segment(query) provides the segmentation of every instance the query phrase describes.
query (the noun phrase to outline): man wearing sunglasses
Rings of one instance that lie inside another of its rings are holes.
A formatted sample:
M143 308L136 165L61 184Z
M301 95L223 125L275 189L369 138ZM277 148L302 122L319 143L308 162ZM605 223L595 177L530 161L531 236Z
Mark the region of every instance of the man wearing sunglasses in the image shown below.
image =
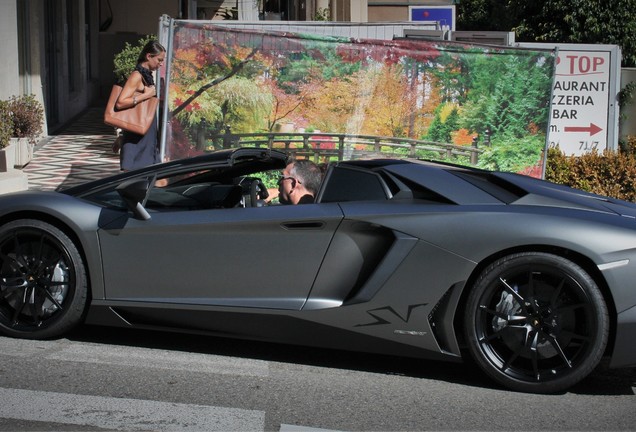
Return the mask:
M320 168L314 163L309 160L303 159L301 160L294 160L287 165L282 174L278 182L279 200L280 204L298 204L313 203L321 183L322 179L322 173Z

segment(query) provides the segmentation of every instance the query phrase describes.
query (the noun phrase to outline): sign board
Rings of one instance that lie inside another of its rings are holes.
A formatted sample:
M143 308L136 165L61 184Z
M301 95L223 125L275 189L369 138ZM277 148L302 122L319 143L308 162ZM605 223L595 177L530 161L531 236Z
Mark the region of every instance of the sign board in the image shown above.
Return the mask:
M553 85L548 140L550 147L559 147L565 155L581 155L595 150L601 152L606 149L616 150L618 143L618 123L619 119L618 96L620 89L620 64L621 58L620 47L613 45L597 45L557 44L558 54ZM544 44L519 44L525 46L555 46Z
M443 29L455 31L455 8L454 4L449 6L409 6L409 21L437 21Z

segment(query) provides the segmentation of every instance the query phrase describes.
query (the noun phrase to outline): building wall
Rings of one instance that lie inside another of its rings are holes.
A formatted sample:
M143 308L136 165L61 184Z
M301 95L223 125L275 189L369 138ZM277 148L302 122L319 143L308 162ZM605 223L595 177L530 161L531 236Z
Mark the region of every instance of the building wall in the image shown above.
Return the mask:
M110 24L103 30L99 33L111 34L126 33L135 33L141 35L156 34L159 24L159 20L162 15L166 14L174 18L178 18L181 12L180 7L180 2L177 0L111 0L108 2L100 1L100 26L105 25L110 17Z
M91 23L86 23L87 11L96 5L95 1L90 2L78 1L50 0L44 5L44 10L37 10L37 5L32 12L46 20L45 27L48 26L47 38L52 39L52 44L48 45L51 41L44 41L45 60L44 64L46 68L43 72L43 92L48 110L48 122L51 127L56 128L63 125L82 112L86 107L90 106L97 90L97 83L96 76L91 76L93 71L89 67L89 59L88 52L98 50L98 47L90 44L92 40L88 35L87 28ZM89 14L91 18L95 20L96 16ZM91 27L95 26L96 20Z
M0 89L0 99L5 100L9 98L13 95L17 95L19 90L18 49L17 9L15 1L4 1L1 8L0 19L0 40L2 40L2 44L0 44L0 57L2 60L0 63Z
M409 21L409 6L446 6L459 3L459 1L447 0L368 0L368 22L398 21Z
M97 102L103 102L108 98L113 82L113 57L124 48L126 43L135 44L143 37L147 35L157 35L160 19L164 14L174 18L179 17L182 12L180 8L180 0L110 0L110 8L107 7L107 3L103 1L100 4L100 21L99 26L103 28L98 35L100 55L99 60L99 92Z
M400 21L408 21L409 15L408 11L408 7L400 6L373 6L369 5L368 12L368 22L382 22L391 21L395 22Z
M44 128L44 135L48 135L48 130L57 128L77 115L90 105L96 89L97 70L93 66L98 57L98 49L96 45L97 4L98 0L5 0L0 3L0 36L4 42L0 45L0 52L3 60L0 64L0 98L16 95L32 94L44 106L46 117Z
M351 0L351 22L361 22L361 23L369 21L368 16L368 0Z
M41 44L45 37L37 11L41 8L41 3L36 0L24 0L19 5L17 1L3 1L0 5L0 46L0 78L0 99L6 100L13 96L18 96L32 93L39 102L45 105L42 88L41 67L43 63ZM43 131L44 136L48 134L47 124L44 124Z
M368 22L368 0L332 0L330 5L331 19L332 21L345 22Z
M46 35L42 30L43 26L41 13L42 7L41 2L30 0L26 5L23 11L26 15L25 19L31 24L24 27L23 31L25 36L20 44L21 55L22 59L19 66L20 82L19 94L33 94L45 107L43 89L43 81L42 77L43 73L44 57L45 53L43 49ZM47 122L44 122L43 129L43 136L48 135L48 127Z

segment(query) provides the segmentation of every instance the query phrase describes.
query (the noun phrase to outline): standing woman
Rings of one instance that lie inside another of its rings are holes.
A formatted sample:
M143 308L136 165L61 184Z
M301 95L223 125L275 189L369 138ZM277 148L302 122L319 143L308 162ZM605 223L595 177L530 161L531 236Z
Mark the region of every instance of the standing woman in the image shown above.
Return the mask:
M136 67L127 80L115 104L117 109L125 109L130 108L143 101L157 96L153 72L159 69L165 60L165 48L156 41L150 41L143 48L138 58ZM140 168L160 162L157 131L157 121L155 120L145 135L140 135L126 131L123 132L122 143L120 153L120 170L125 171Z

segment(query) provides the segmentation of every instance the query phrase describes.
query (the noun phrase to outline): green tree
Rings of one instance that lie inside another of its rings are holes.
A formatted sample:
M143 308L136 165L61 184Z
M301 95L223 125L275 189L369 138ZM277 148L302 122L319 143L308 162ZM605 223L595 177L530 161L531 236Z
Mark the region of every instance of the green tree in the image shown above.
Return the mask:
M145 45L149 42L156 39L154 35L147 35L138 40L135 45L131 45L130 43L126 42L123 49L114 56L113 62L114 68L113 72L115 77L115 82L121 85L125 83L128 77L134 70L139 56Z
M537 163L541 157L541 153L545 143L545 137L540 135L531 135L519 138L517 137L504 135L492 140L491 146L483 148L485 152L480 155L478 166L480 168L491 170L498 170L512 172L519 172Z
M430 73L437 79L438 83L441 101L446 102L464 103L466 96L466 90L471 87L469 74L465 72L469 67L466 62L466 57L458 53L443 52L436 60L436 65L430 69Z
M523 56L517 52L506 49L493 50L487 55L476 55L470 50L465 53L446 53L440 57L440 64L445 66L432 71L438 80L443 101L462 106L458 120L453 124L439 118L439 111L428 130L427 138L436 141L447 141L452 131L462 128L483 134L488 128L493 137L505 134L516 137L521 137L532 131L543 130L547 127L549 101L545 95L551 84L553 68L552 62L546 62L543 55L535 56L530 54Z
M436 110L434 119L429 127L426 139L431 141L448 143L452 142L452 138L451 133L458 129L458 120L459 118L457 106L454 104L447 103L439 106Z
M493 137L505 134L509 136L522 137L532 130L545 130L547 126L549 100L542 96L551 83L552 69L548 63L542 61L543 57L528 56L524 57L503 54L497 57L474 56L468 60L471 64L468 70L472 86L463 110L464 115L461 127L482 133L488 128Z
M297 92L298 85L309 82L316 79L326 81L336 78L345 77L352 75L360 69L360 62L353 63L344 61L333 49L324 49L329 46L325 46L322 50L315 50L313 53L301 52L291 55L287 64L278 71L277 78L280 87L289 92ZM316 55L317 51L321 52L321 56Z
M457 28L461 30L500 31L515 31L516 40L522 42L543 42L593 44L613 44L621 47L623 57L622 62L623 67L636 67L636 0L563 0L559 1L549 0L462 0L457 9Z

